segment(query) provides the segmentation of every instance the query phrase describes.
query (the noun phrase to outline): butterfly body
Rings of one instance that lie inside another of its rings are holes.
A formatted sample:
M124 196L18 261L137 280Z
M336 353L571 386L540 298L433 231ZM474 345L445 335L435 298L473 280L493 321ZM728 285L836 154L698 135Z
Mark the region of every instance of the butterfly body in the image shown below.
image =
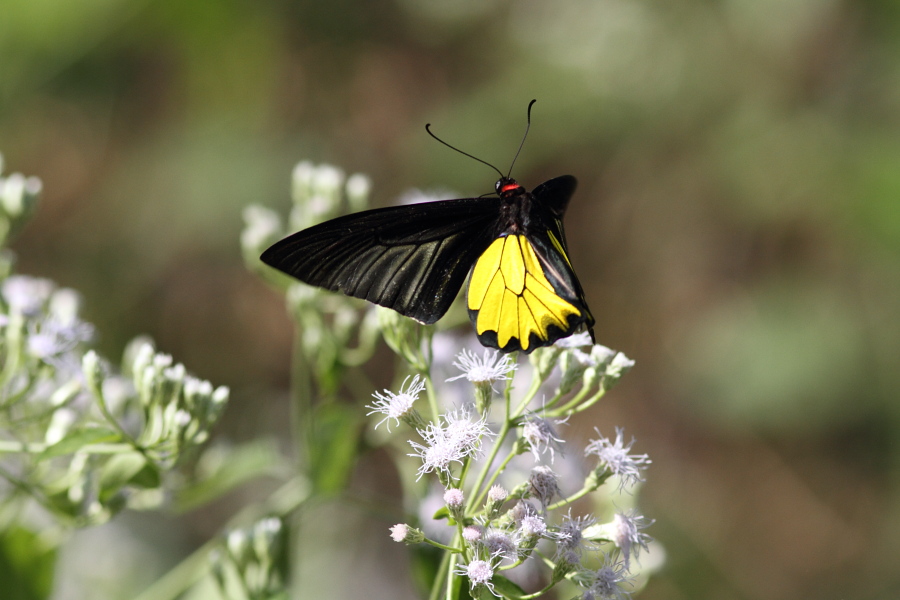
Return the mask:
M568 258L562 218L577 182L573 176L562 176L547 181L529 193L513 179L503 176L496 184L497 197L455 199L370 210L333 219L291 235L268 248L260 260L304 282L376 303L426 324L434 323L447 312L471 269L467 307L481 344L507 352L518 350L528 352L571 334L584 326L592 333L594 320L588 308L581 287Z

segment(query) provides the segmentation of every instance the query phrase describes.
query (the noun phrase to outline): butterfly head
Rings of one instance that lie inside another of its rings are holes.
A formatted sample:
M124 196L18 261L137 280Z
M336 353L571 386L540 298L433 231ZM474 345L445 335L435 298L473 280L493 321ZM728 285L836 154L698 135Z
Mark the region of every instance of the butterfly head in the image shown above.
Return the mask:
M524 187L520 185L517 181L509 177L501 177L497 182L495 187L498 195L503 199L505 199L516 196L525 192Z

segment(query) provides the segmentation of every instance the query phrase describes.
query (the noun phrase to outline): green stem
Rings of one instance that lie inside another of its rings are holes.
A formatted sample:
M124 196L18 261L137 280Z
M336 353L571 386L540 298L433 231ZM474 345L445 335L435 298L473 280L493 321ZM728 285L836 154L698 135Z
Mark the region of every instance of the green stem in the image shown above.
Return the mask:
M454 582L454 572L457 559L457 554L449 554L450 558L447 570L446 600L454 600L453 594Z
M463 464L458 483L460 484L457 486L460 490L464 488L465 481L472 463L472 459L471 456L466 456Z
M422 375L425 380L427 396L430 409L433 421L437 421L439 417L440 413L438 405L436 392L429 373L423 371Z
M566 498L559 501L547 507L548 511L556 510L574 502L588 494L593 490L587 487L583 487L582 489Z
M556 404L563 398L564 394L559 390L553 396L549 401L544 401L543 405L545 412L548 407L552 408Z
M439 542L432 540L428 538L425 538L424 542L435 547L445 550L452 553L460 553L464 552L463 550L439 543Z
M492 476L480 491L473 506L476 506L482 502L484 498L499 476L505 469L511 460L517 455L513 449L508 455L501 464L494 472Z
M96 444L89 444L81 447L68 454L77 452L91 454L116 454L134 450L134 445L130 443L100 443ZM25 453L38 454L45 451L48 445L43 443L27 443L4 440L0 442L0 453Z
M206 542L167 573L143 591L135 600L175 600L207 574L208 554L222 543L221 538L217 537ZM310 496L310 488L305 478L295 477L286 483L269 497L264 504L247 506L231 519L225 529L232 528L244 523L251 522L265 515L276 514L284 516L301 506Z
M507 418L502 425L496 441L480 472L474 485L471 490L472 495L466 509L466 514L471 514L475 508L480 502L487 490L482 489L482 485L487 477L489 470L500 450L503 442L510 429L510 422Z
M538 598L547 592L555 586L556 582L551 582L544 588L534 593L516 597L516 600L530 600Z
M506 565L497 567L494 571L504 571L513 569L519 566L526 561L523 559L518 559L513 563Z
M462 548L461 552L464 558L467 563L471 560L471 555L469 547L465 542L463 536L463 524L461 521L457 521L456 526L456 541L458 541L461 548Z
M139 595L136 600L173 600L205 576L209 552L221 544L221 539L213 538L202 545Z
M525 411L532 400L540 389L540 387L543 382L538 373L535 369L535 373L530 387L517 407L511 416L514 418L521 416ZM508 393L506 397L510 397Z
M445 552L443 558L439 567L429 595L429 600L439 600L443 586L444 580L448 572L451 558L455 555L450 552Z
M9 316L9 321L6 325L5 329L6 347L7 352L3 367L0 371L0 387L4 387L19 366L24 340L23 336L24 328L24 317L17 311L13 311Z
M309 444L313 438L313 421L311 413L312 401L312 386L310 368L304 357L302 334L299 318L295 317L292 357L290 392L291 396L290 409L291 430L295 441L295 450L299 465L305 465L310 453Z
M54 515L54 508L49 500L37 489L24 480L20 479L7 470L0 466L0 476L21 492L32 498L46 510ZM66 519L66 523L71 526L74 526L74 521L70 519Z
M483 499L490 487L483 487L484 482L493 463L499 453L503 442L511 429L515 428L515 423L511 415L511 395L513 387L513 377L511 376L507 379L504 391L504 403L505 417L496 441L489 456L482 467L475 485L471 489L472 495L466 509L466 514L471 514ZM491 479L491 486L496 479L503 467L500 467ZM511 457L507 457L502 466L507 465ZM536 389L533 384L532 388Z
M129 441L134 446L138 446L137 445L134 439L121 425L110 410L102 391L98 389L99 390L92 390L92 393L104 418L118 431L122 438ZM94 386L89 386L87 387L91 388Z
M576 414L584 411L592 406L604 396L606 391L602 386L594 395L586 401L582 403L583 399L587 394L587 390L583 389L571 400L563 406L548 412L546 416L553 417L557 417L569 414Z

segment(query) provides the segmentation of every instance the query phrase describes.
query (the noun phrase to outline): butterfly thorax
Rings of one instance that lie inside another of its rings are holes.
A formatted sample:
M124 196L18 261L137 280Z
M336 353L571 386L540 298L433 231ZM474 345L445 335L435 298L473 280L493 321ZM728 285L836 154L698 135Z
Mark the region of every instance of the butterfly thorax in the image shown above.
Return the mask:
M535 209L533 196L513 178L504 177L496 182L496 189L501 201L500 206L500 218L498 222L498 235L517 234L528 234Z

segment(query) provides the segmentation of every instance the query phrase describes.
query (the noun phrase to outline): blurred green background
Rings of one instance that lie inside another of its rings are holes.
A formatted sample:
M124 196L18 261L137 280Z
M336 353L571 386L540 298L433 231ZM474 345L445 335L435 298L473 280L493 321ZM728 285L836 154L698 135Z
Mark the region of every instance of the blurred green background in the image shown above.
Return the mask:
M128 339L144 331L198 374L235 390L221 435L237 441L283 430L291 335L281 299L243 268L238 241L243 206L252 202L287 209L291 167L299 160L325 161L373 176L375 204L387 205L408 189L451 188L463 196L492 192L495 173L435 143L423 131L426 121L446 140L506 169L520 140L528 101L536 97L531 134L513 173L527 187L568 172L581 182L566 219L570 250L595 316L598 340L635 358L638 365L597 412L568 430L576 435L621 424L655 460L641 498L643 513L658 520L649 532L667 548L668 564L641 595L642 600L900 598L900 318L900 4L893 0L521 0L336 0L325 2L226 0L4 0L0 12L0 148L10 169L43 178L45 193L37 216L15 243L21 272L53 278L84 293L87 319L98 325L102 352L117 357ZM232 498L170 526L166 516L125 517L114 534L92 532L86 548L140 546L136 578L146 583L219 526L239 501Z

